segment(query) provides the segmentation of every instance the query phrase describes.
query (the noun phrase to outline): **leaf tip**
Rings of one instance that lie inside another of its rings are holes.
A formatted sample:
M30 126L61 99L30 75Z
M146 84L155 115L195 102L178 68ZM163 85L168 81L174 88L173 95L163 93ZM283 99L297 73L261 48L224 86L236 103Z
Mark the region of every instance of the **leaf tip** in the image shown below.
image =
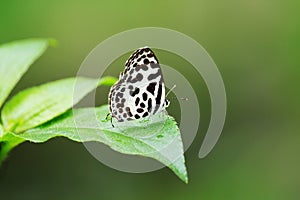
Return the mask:
M116 83L118 79L114 77L110 76L106 76L106 77L101 78L98 83L98 86L103 85L107 86L111 86Z
M185 176L184 179L182 179L185 184L188 184L189 181L188 176Z
M179 178L181 180L186 184L188 184L189 181L187 171L184 172L186 173L178 174L176 172L176 174Z

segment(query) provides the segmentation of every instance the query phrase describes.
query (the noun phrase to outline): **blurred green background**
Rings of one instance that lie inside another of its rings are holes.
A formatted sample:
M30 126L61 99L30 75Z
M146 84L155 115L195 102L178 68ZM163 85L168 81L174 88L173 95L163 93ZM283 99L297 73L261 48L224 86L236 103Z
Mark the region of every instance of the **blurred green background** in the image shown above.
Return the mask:
M58 0L47 1L31 0L0 0L0 44L18 39L34 37L53 37L59 41L59 46L48 50L29 70L15 89L14 93L28 87L49 81L76 75L82 61L97 44L114 34L136 27L155 26L173 29L187 34L204 46L216 63L223 77L227 93L228 105L227 119L221 138L209 156L200 160L197 155L208 124L210 113L210 105L208 93L203 81L197 77L191 78L191 82L199 88L201 115L200 129L197 137L191 147L186 153L186 158L190 181L186 186L170 170L166 169L144 174L130 174L117 171L102 164L93 158L82 145L63 138L54 139L44 144L35 144L25 143L15 149L0 170L0 200L29 199L71 199L196 199L280 199L298 200L300 196L300 140L299 127L300 111L299 107L300 97L299 90L300 58L299 53L300 37L300 1L261 0L195 1L188 0L184 1L135 1L104 1L88 0L84 1ZM170 65L187 71L184 64L159 51L158 57ZM108 88L100 88L101 98L98 103L105 103ZM122 66L111 68L108 74L117 76ZM171 114L177 110L173 106L170 110Z

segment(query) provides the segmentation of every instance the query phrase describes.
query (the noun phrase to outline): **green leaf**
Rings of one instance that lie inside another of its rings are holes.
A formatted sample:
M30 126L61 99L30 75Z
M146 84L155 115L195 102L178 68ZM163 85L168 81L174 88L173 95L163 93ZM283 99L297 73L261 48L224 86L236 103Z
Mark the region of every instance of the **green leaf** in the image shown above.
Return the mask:
M30 88L23 91L19 93L6 103L2 111L2 119L4 128L6 131L10 131L18 133L37 126L46 122L58 116L66 111L79 101L88 93L94 89L98 86L98 79L80 78L69 78L44 84L39 86Z
M4 134L4 130L2 125L0 123L0 140Z
M98 85L99 83L99 87L100 85L107 86L112 86L118 79L114 77L109 76L105 76L107 77L104 77L100 79Z
M46 49L53 40L45 39L27 39L25 40L17 41L1 45L0 48L0 108L11 91L22 76L26 72L29 67Z
M63 136L75 141L80 142L94 141L101 142L109 146L116 151L126 154L139 155L156 159L167 166L181 179L187 183L188 179L183 152L183 147L180 132L173 118L169 116L164 118L160 115L151 116L148 122L135 120L129 123L131 124L112 122L115 124L115 128L112 127L110 120L104 120L109 111L107 105L96 108L87 108L70 111L59 117L43 125L20 134L17 135L26 140L37 143L46 141L57 136Z

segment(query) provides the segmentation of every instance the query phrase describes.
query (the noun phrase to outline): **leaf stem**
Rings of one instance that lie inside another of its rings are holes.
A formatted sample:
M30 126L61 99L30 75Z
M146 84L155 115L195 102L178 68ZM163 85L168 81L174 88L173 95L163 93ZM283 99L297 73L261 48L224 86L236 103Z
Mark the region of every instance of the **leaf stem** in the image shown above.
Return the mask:
M0 145L0 166L1 166L3 162L6 158L8 153L10 150L7 145L6 142L1 142Z
M25 141L25 140L12 134L13 133L7 133L1 138L0 139L0 166L7 157L8 153L15 147L21 143Z

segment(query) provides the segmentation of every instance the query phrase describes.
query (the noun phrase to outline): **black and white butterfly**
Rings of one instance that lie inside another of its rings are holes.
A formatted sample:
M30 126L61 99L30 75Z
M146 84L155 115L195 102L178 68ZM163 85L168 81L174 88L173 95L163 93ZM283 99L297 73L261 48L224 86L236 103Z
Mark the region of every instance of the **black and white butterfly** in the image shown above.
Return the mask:
M157 58L152 50L148 47L143 47L134 52L125 63L125 70L120 74L119 79L111 88L108 99L109 103L111 117L115 118L119 122L129 121L131 120L143 118L149 116L162 112L169 105L169 101L165 97L165 86L161 69Z

